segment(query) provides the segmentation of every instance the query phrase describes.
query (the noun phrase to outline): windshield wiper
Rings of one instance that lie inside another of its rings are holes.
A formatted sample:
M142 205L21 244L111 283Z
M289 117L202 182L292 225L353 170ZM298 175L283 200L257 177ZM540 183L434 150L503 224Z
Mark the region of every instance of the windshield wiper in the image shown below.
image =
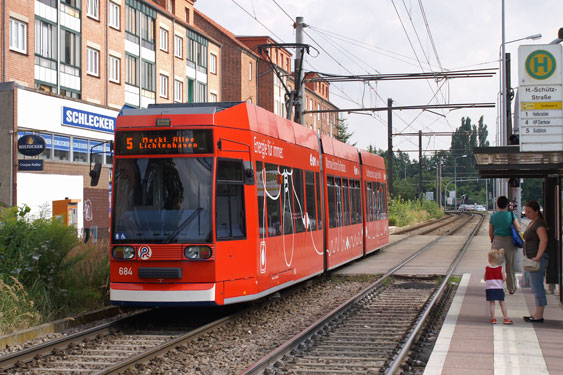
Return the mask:
M193 213L182 222L175 231L170 234L163 243L167 244L171 242L184 228L185 227L199 214L199 212L203 210L204 209L200 207L196 209L195 209Z

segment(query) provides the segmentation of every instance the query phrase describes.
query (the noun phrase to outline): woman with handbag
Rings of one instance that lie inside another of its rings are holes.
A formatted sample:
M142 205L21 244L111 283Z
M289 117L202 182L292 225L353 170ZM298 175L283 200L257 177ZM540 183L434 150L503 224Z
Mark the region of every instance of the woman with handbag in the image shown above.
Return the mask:
M519 223L514 214L508 210L508 199L504 196L500 196L497 200L497 212L491 216L489 224L489 234L491 241L491 249L504 249L506 262L505 267L507 276L506 281L508 291L510 294L514 294L517 288L514 264L515 262L516 248L513 243L513 241L511 225L514 225L519 234L521 230Z
M540 211L540 207L537 201L531 201L526 204L525 211L526 217L531 220L524 234L524 256L523 263L525 268L529 271L530 277L530 284L535 297L536 308L534 314L530 316L524 316L525 322L540 323L544 323L543 317L545 306L547 302L544 284L545 272L549 258L546 251L548 242L547 227L542 215ZM539 262L539 266L537 270L533 272L532 261Z

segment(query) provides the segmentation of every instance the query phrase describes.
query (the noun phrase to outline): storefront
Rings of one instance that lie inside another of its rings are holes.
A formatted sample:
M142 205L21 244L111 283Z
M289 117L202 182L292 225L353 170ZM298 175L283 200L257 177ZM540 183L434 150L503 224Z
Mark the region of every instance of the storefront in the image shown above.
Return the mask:
M105 107L42 93L20 87L12 83L0 84L0 112L7 115L0 118L0 148L12 152L1 152L0 157L0 202L6 205L29 206L34 217L52 217L52 202L67 199L78 202L78 214L73 223L80 233L86 233L93 239L108 237L111 184L112 153L109 142L113 139L115 120L118 112ZM44 147L41 153L35 156L27 156L18 151L18 139L29 134L39 135L44 141ZM98 186L91 187L89 173L91 163L102 162L102 172Z

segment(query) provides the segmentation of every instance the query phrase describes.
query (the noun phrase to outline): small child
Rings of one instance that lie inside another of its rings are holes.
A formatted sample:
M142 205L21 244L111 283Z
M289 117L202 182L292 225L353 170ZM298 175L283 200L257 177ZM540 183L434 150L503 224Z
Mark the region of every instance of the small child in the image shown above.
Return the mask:
M504 255L504 249L491 249L488 255L488 260L490 265L486 267L484 278L486 286L486 300L489 301L490 307L490 324L496 324L495 311L495 301L498 301L504 318L503 324L513 324L513 321L507 317L507 313L506 306L504 301L505 295L502 282L506 280L506 275L503 270L502 266Z

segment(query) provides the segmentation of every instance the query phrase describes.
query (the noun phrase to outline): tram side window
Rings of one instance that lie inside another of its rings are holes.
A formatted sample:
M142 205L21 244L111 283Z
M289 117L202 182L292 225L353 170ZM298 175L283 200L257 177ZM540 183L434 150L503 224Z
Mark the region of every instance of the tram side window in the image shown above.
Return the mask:
M317 222L317 226L319 230L323 228L322 209L321 199L320 186L320 182L319 173L317 172L315 173L316 189L317 209L317 218L318 218Z
M294 211L293 198L292 170L288 167L280 166L280 170L282 174L283 178L282 195L282 209L283 221L282 219L283 227L283 234L290 234L294 233L294 229L293 214Z
M317 229L317 222L316 205L315 190L314 173L310 171L305 171L306 193L306 214L308 217L309 226L309 230L313 231Z
M386 184L382 184L383 190L384 203L383 206L383 216L382 218L386 219L387 217L387 207L388 203L387 198L387 186Z
M265 206L264 201L265 197L264 186L264 179L263 181L264 175L263 166L262 162L256 161L256 180L257 180L258 218L259 232L260 238L264 238L266 236L265 213Z
M350 217L349 190L349 186L348 179L342 179L342 189L343 193L342 197L343 199L343 225L346 226L350 225Z
M375 182L373 183L373 187L374 203L375 201L374 208L374 216L373 220L377 220L379 219L380 205L380 198L379 183Z
M330 176L327 176L327 197L328 203L329 225L330 228L334 228L337 226L336 215L336 198L334 182L334 177Z
M365 185L366 192L365 196L366 200L366 221L372 221L372 213L371 209L372 205L371 184L371 182L366 182L366 187Z
M242 160L234 160L225 159L217 161L216 207L216 216L217 240L234 239L246 238L244 203L244 194L243 165Z
M336 221L337 227L342 227L343 223L343 219L342 194L342 179L339 177L335 177L334 180L335 189L336 211Z
M356 198L357 206L357 223L363 223L362 201L361 186L361 182L357 180L355 183Z
M349 180L349 191L350 211L350 224L353 225L357 223L355 210L356 208L356 203L355 199L356 199L354 187L354 180Z
M374 197L373 199L374 203L374 209L373 220L375 221L379 219L379 206L380 198L379 183L375 182L374 182L372 186L373 186L373 191L372 193Z
M282 231L280 209L280 197L282 193L280 188L280 184L278 180L279 173L278 172L278 166L273 164L265 163L265 179L267 196L266 200L267 204L266 210L267 210L267 229L269 237L281 235Z
M303 171L300 169L293 169L293 184L295 192L294 197L294 211L295 233L305 232L305 224L303 219L305 214L304 185L303 175Z

